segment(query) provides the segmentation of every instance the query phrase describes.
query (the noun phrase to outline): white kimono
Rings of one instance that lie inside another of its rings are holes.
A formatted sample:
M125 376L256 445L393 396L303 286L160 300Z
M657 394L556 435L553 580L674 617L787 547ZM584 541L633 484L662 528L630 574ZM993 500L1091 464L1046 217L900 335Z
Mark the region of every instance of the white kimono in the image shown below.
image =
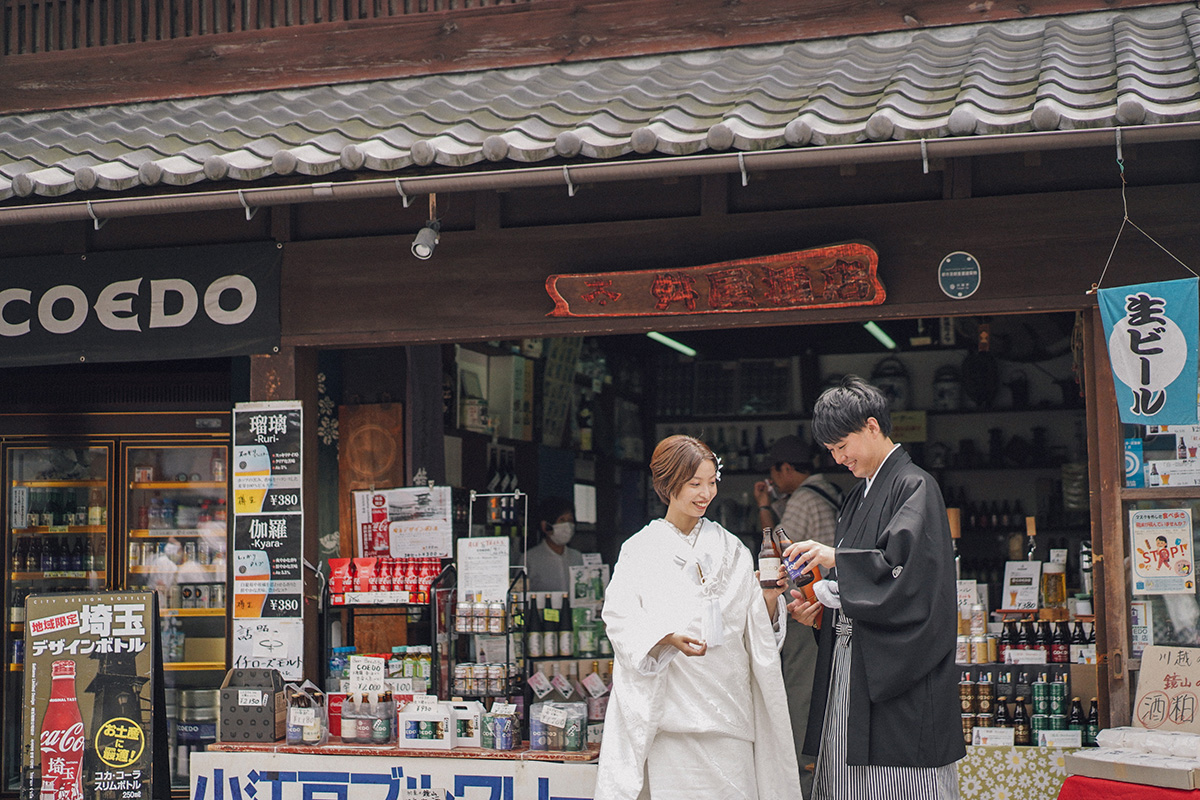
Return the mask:
M707 784L702 769L708 769L747 800L784 800L802 796L778 652L786 629L782 598L775 632L772 628L748 548L717 523L704 518L687 538L661 518L652 522L624 543L609 586L602 614L614 652L613 689L607 711L594 800L633 800L679 793L686 797L728 800L730 790ZM656 646L663 637L676 631L707 641L706 655L689 658L672 646ZM668 758L646 765L657 738L674 742ZM698 749L706 758L685 757Z

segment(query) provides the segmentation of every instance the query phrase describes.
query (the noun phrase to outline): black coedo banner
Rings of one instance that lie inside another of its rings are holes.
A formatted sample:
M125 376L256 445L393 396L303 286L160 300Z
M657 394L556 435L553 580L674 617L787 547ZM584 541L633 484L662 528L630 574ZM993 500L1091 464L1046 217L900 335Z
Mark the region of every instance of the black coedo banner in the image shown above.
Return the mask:
M70 256L35 257L0 260L0 367L83 362L186 359L268 353L278 347L280 334L279 303L281 248L274 242L98 253Z

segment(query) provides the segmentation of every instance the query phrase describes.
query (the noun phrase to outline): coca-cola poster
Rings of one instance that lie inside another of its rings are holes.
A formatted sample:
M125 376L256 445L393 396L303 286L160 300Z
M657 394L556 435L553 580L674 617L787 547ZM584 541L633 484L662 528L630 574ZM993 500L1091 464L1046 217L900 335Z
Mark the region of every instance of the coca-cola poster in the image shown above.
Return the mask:
M26 699L22 720L22 800L147 800L156 796L153 766L156 741L165 737L161 707L156 714L155 691L161 696L161 663L156 665L156 610L154 593L97 593L93 594L29 596L26 611L24 686ZM164 767L156 779L161 782L166 776Z

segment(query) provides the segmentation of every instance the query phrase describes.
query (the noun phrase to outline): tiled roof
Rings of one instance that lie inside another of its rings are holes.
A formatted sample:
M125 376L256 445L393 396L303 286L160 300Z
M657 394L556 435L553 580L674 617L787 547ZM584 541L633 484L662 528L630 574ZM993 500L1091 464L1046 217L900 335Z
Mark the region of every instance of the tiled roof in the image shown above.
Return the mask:
M637 154L687 155L704 151L756 150L879 141L1178 122L1200 119L1197 49L1200 45L1200 9L1190 4L667 55L15 115L0 118L0 200L15 196L62 196L77 190L121 191L159 184L182 186L208 181L253 181L273 175L323 175L346 170L400 171L412 165L457 168L484 161L526 164L554 158L607 160Z

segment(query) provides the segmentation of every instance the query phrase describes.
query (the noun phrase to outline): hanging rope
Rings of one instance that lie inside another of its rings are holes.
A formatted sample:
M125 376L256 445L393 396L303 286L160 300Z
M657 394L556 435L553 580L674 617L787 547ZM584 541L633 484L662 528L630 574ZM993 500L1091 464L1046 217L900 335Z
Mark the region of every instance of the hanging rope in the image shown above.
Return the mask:
M1095 294L1098 290L1103 281L1123 232L1126 224L1130 225L1178 263L1195 276L1200 277L1197 273L1148 233L1131 220L1129 216L1126 189L1127 185L1121 139L1121 131L1117 128L1116 137L1117 163L1121 179L1121 195L1123 207L1123 219L1099 279L1086 294Z

